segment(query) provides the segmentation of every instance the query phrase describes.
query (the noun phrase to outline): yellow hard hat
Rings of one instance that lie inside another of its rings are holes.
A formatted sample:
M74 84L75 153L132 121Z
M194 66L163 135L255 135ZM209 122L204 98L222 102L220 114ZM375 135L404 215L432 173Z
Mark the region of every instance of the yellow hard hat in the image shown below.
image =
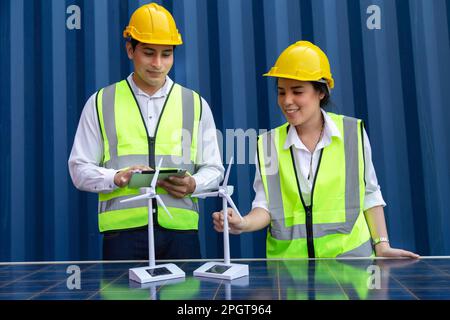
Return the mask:
M132 15L129 24L125 29L123 33L123 38L132 38L143 43L163 45L179 45L183 44L181 35L178 31L176 24L170 12L161 6L155 3L151 3L142 6L135 11Z
M334 86L334 81L331 74L329 61L326 55L320 48L308 41L299 41L291 45L281 53L275 64L265 76L281 78L285 78L303 81L317 81L321 82L325 80L331 90Z

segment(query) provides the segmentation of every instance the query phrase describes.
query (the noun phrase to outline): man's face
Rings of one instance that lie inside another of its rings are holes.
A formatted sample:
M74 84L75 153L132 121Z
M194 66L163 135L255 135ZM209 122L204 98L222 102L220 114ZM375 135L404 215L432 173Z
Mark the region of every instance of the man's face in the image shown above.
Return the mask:
M135 73L137 76L138 85L143 86L151 91L155 92L164 85L166 76L172 68L173 62L173 45L159 45L140 43L133 49L131 43L127 42L126 44L127 52L129 59L133 60Z

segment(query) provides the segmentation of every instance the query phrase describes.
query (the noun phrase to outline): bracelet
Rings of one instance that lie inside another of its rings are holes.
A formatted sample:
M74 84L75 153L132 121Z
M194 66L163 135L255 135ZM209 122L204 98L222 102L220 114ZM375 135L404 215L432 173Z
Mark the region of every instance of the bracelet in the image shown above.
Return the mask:
M380 243L381 242L385 242L389 243L389 239L386 237L380 237L373 239L373 244L374 246Z

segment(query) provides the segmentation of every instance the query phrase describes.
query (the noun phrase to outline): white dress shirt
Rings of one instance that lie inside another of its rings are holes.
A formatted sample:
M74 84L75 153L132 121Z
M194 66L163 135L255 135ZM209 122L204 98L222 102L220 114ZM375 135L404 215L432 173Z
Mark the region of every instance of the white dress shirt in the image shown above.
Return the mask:
M114 184L114 176L120 168L110 169L99 166L103 156L103 143L96 109L95 94L93 94L86 103L82 112L68 163L71 177L74 184L78 189L85 191L107 193L119 188ZM224 170L222 163L216 135L216 129L211 110L207 102L202 97L202 113L198 133L198 150L196 162L198 170L193 176L196 183L195 193L211 189L217 188L223 178ZM163 106L173 82L167 75L164 86L150 96L136 86L131 73L127 78L138 102L142 115L145 120L149 135L153 137Z
M323 134L313 153L308 150L299 137L294 126L290 126L286 140L284 145L284 149L288 149L293 146L293 150L294 160L303 197L306 205L310 205L310 199L312 187L317 168L321 150L331 143L331 137L335 136L342 139L341 133L334 123L324 110L321 110L325 120ZM365 175L366 185L364 207L364 211L375 206L386 206L380 190L372 160L370 143L366 132L364 128ZM256 171L253 188L256 194L252 205L252 209L259 207L268 211L268 205L258 165L258 161L256 158ZM310 168L313 174L310 176Z

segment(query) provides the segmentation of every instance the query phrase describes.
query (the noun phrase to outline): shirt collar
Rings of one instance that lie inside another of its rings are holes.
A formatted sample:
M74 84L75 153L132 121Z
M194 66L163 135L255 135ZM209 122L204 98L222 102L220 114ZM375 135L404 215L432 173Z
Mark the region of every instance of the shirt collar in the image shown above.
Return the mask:
M173 84L173 82L168 75L167 77L166 75L166 80L163 86L151 96L150 95L146 93L137 86L133 79L133 73L131 73L127 78L128 82L129 82L134 94L137 95L144 96L148 98L162 98L167 96L169 91Z
M318 142L317 149L323 148L329 145L333 136L338 137L336 138L342 139L342 135L334 122L326 112L322 108L321 110L325 121L324 126L324 130L322 139ZM299 137L296 130L294 126L290 126L289 128L287 137L284 146L284 150L289 149L293 144L294 148L308 150Z

